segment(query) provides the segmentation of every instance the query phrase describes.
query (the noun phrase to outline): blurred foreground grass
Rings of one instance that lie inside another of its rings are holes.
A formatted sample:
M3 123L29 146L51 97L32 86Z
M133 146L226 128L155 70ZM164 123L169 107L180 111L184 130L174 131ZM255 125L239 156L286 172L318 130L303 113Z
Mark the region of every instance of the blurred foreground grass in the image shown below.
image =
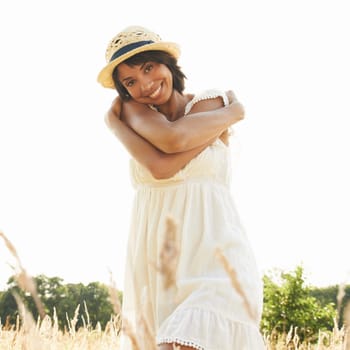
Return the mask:
M103 330L98 322L96 327L92 328L88 311L85 304L84 314L79 314L80 304L76 308L73 318L66 317L66 326L64 330L60 329L55 309L52 316L45 314L44 308L37 293L36 286L32 278L27 274L13 245L1 231L0 236L16 261L15 276L18 284L23 291L31 294L39 313L39 319L35 321L32 315L26 308L23 302L18 295L14 295L17 303L19 314L15 325L11 324L6 320L0 320L0 350L107 350L119 350L121 327L121 318L117 315L121 315L119 300L113 284L110 291L111 300L114 306L114 314ZM267 350L350 350L350 346L345 327L339 328L335 321L333 331L329 332L319 331L317 343L301 343L298 333L298 329L291 328L287 334L265 334L264 337ZM145 319L141 316L140 328L137 333L141 334L142 338L137 338L133 329L128 326L128 322L124 319L123 331L131 340L133 344L133 350L156 350L155 338L149 328ZM165 244L169 257L164 253L160 270L167 282L174 283L174 264L172 260L178 254L173 254L177 247L173 244L176 228L172 222L168 220L167 234ZM238 282L235 278L235 273L219 250L219 256L224 266L231 278L233 287L239 289ZM78 328L77 326L78 319L82 320L83 326ZM246 297L243 292L242 298ZM246 306L249 312L249 305Z
M98 325L93 329L89 324L85 323L83 328L75 329L75 325L77 321L77 317L67 321L68 327L63 331L59 330L57 318L47 316L41 321L34 322L30 314L22 315L22 321L18 318L18 323L14 326L1 325L0 332L0 349L13 350L65 350L69 349L80 350L86 350L90 349L99 350L115 350L119 349L120 332L120 322L119 318L112 318L104 330ZM315 344L300 343L298 335L297 329L291 329L288 334L282 335L265 335L266 349L271 350L349 350L349 347L346 343L346 334L344 328L339 329L335 326L332 332L320 332L318 342ZM157 350L140 345L136 345L134 350Z

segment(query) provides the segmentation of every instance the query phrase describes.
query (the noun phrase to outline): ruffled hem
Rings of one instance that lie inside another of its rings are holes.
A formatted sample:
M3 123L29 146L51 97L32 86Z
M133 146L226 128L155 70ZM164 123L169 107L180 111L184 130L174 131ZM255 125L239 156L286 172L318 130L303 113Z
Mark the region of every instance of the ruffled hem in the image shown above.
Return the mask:
M172 344L174 343L178 345L187 346L194 348L192 349L200 350L204 350L204 348L199 345L194 343L191 341L189 341L181 339L174 337L170 338L163 338L158 341L157 345L164 344Z
M172 343L192 347L198 350L230 350L234 349L245 350L267 350L257 325L228 319L212 311L193 308L188 309L175 311L172 315L167 318L158 331L157 344Z

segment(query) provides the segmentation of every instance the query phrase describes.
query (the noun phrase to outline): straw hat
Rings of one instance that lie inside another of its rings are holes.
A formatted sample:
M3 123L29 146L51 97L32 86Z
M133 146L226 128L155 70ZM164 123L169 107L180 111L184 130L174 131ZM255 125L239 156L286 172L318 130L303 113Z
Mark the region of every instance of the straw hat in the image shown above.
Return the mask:
M180 48L176 43L162 41L159 35L141 26L131 26L126 28L114 37L109 43L105 55L107 64L100 72L97 79L105 88L115 88L115 87L112 77L112 73L115 67L130 57L141 52L153 50L158 50L167 52L177 59L180 54Z

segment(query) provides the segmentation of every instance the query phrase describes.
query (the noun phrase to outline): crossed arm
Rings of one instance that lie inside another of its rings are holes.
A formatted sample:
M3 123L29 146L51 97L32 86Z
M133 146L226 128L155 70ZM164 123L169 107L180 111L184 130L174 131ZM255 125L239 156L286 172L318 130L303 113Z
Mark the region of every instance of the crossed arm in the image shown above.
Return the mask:
M168 121L162 114L152 110L147 106L138 104L134 102L122 104L118 97L106 115L106 123L112 131L135 159L149 170L156 179L169 178L175 174L216 139L230 126L244 117L244 111L242 105L235 101L224 108L221 97L213 99L197 102L188 115L173 122Z

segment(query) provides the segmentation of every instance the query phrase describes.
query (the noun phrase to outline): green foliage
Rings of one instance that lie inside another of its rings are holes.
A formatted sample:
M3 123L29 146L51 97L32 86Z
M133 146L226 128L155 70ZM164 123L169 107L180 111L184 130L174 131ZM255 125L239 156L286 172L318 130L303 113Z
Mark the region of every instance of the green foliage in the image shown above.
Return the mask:
M298 334L305 340L311 340L317 338L319 330L325 329L332 330L336 313L334 303L322 304L314 297L311 294L311 289L305 285L302 266L297 266L294 272L288 273L280 273L280 280L278 284L271 276L264 275L264 304L263 315L261 325L262 330L266 331L270 334L273 332L284 333L288 332L291 326L298 327Z
M94 328L98 321L103 328L110 319L113 312L113 308L110 302L108 287L101 283L97 282L90 283L86 286L82 284L63 284L63 279L56 277L49 277L41 275L34 278L37 286L37 292L45 308L45 312L52 317L55 309L59 324L62 329L67 326L67 317L72 320L76 309L80 304L80 312L77 327L82 326L83 322L88 323ZM8 289L0 294L0 316L2 320L8 320L11 324L15 323L18 314L17 305L13 296L14 292L18 294L28 309L33 315L35 319L38 317L38 312L32 298L28 293L24 293L18 286L14 278L12 276L8 282Z
M345 286L334 285L336 286L331 286L320 288L311 288L311 295L320 301L321 305L325 306L330 303L337 305L337 309L339 313L339 318L338 322L340 328L343 324L344 312L345 306L349 303L350 299L350 286L346 286L344 289L344 294L338 302L339 291Z
M6 291L1 293L0 298L0 317L3 324L6 323L14 324L16 322L16 318L18 314L17 305L15 300L11 293L9 293Z

